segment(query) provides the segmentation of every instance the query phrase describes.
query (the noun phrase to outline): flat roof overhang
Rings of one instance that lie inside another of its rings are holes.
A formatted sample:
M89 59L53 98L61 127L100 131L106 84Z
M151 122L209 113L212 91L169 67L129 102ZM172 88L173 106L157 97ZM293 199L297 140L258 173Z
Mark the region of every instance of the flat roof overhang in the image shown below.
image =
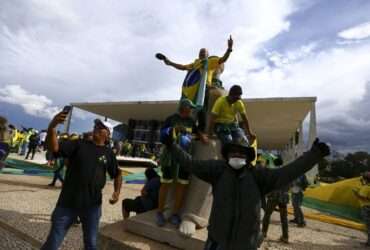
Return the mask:
M290 97L286 98L264 98L242 99L246 105L248 118L252 129L258 136L258 144L259 148L268 149L283 149L289 142L293 135L312 108L316 101L316 97ZM114 120L125 123L130 119L143 120L158 120L163 121L168 116L177 110L178 101L138 101L134 102L111 102L89 103L71 103L74 107Z

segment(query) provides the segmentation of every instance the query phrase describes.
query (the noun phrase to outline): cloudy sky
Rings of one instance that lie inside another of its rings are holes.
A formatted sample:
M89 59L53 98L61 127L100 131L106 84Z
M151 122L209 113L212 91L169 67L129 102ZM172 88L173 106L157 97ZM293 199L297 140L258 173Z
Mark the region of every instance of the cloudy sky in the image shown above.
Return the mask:
M226 87L238 82L243 86L248 97L317 96L318 134L339 150L370 150L370 0L258 0L244 0L144 1L92 0L88 1L68 0L59 1L39 0L0 0L0 114L7 116L13 124L43 128L54 113L69 102L101 101L154 100L178 99L184 73L165 66L154 58L155 52L163 52L173 61L187 63L193 61L200 47L207 47L211 54L222 55L226 48L227 38L231 33L235 41L234 49L222 77ZM76 112L71 129L81 131L90 127L92 117L81 112Z

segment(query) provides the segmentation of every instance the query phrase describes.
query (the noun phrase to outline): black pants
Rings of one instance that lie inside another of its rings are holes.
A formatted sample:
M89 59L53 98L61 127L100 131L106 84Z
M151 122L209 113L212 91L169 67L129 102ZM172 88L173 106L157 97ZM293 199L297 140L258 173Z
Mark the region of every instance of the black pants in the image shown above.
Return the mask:
M27 160L29 156L31 152L32 153L31 160L33 160L36 150L37 146L30 145L28 148L28 152L27 153L26 158Z
M301 208L303 200L303 192L298 192L300 193L292 193L292 203L294 214L294 218L299 225L305 224L304 214L303 213Z
M276 206L278 206L279 207L280 217L282 229L282 235L284 238L288 238L288 227L287 208L287 204L281 203L278 201L272 199L268 199L267 204L265 211L265 213L263 219L262 228L262 232L266 235L268 231L268 229L270 222L270 218Z
M140 197L136 197L135 199L124 199L122 202L122 209L123 209L128 212L132 212L141 213L145 212L145 209L142 204L140 200Z

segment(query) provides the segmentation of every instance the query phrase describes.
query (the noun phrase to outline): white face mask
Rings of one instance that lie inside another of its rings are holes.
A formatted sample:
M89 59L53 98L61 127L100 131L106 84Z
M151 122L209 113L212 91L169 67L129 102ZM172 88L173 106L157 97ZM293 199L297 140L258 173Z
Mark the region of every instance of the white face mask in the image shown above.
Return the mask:
M229 158L228 163L232 168L237 170L242 168L242 167L246 165L246 159L244 158L240 158L232 157L234 158Z

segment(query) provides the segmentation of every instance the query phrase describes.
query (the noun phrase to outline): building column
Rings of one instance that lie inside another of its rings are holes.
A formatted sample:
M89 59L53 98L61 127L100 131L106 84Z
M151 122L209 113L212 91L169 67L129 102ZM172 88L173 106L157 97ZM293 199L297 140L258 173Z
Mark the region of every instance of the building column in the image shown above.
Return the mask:
M315 103L312 103L312 105L310 113L309 131L308 145L308 149L309 149L316 138L317 136L316 118L316 112Z
M313 102L312 105L310 113L309 129L308 136L308 141L307 150L309 150L317 136L316 117L316 113L315 102ZM313 181L315 177L318 173L318 165L316 165L309 171L308 171L306 175L311 184Z

